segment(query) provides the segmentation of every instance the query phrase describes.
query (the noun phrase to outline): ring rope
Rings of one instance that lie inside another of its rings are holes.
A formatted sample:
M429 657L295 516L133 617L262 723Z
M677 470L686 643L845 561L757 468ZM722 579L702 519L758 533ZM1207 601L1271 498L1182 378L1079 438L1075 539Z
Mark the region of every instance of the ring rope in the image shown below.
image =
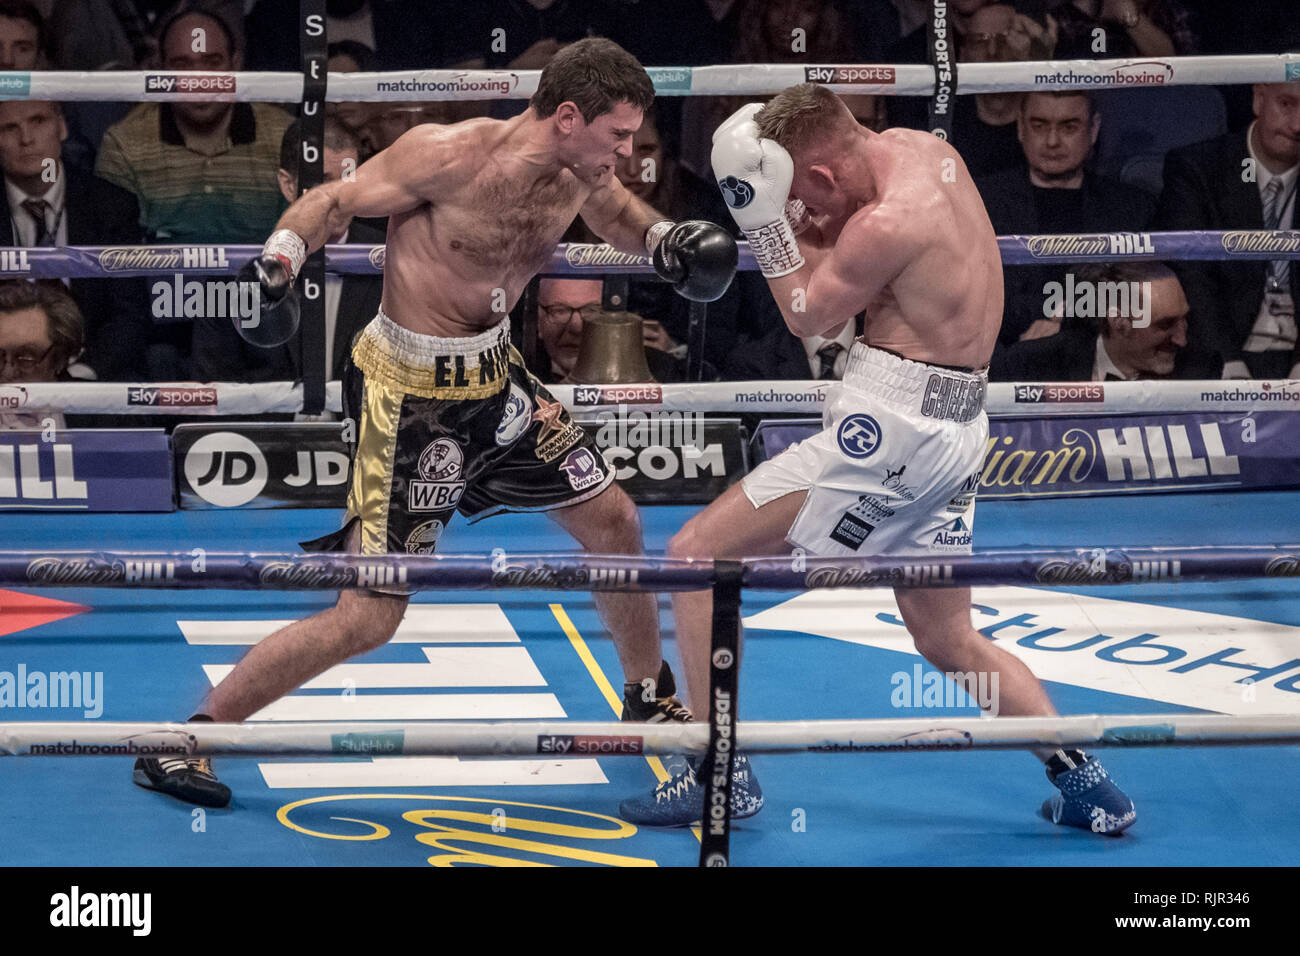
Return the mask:
M1144 381L1095 383L1058 383L1028 407L1016 398L1025 387L1042 388L1044 383L990 383L986 393L986 410L990 418L1103 416L1147 414L1290 412L1300 410L1300 383L1287 380L1211 381ZM70 381L0 385L0 410L57 409L73 414L224 416L296 412L302 410L302 384L287 382L243 383L123 383ZM736 413L781 412L794 415L819 414L831 382L765 380L752 382L720 382L623 385L547 385L548 389L570 413L598 416L611 410L665 413ZM327 385L326 410L341 414L341 384L337 380Z
M1166 232L1061 234L1015 234L998 237L999 250L1005 265L1127 260L1263 261L1300 259L1300 230L1187 230ZM183 245L16 247L6 249L0 261L0 272L31 278L173 277L235 275L247 259L259 254L262 247L248 244L191 244ZM622 253L607 244L560 244L538 275L654 274L648 256ZM335 274L383 274L385 246L326 245L326 271ZM747 242L741 240L739 271L754 271L758 267Z
M404 586L414 589L648 591L709 589L728 562L675 558L652 558L621 555L506 554L498 550L491 556L389 554L385 555L218 552L196 548L189 551L0 551L0 587L101 587L326 590ZM889 557L835 558L808 557L748 558L740 562L745 589L776 590L858 587L957 587L1023 584L1038 586L1080 586L1191 582L1300 576L1300 544L1235 546L1027 549L905 558Z
M0 722L0 756L96 756L119 755L309 756L313 755L382 756L638 756L704 752L710 731L705 723L630 724L610 722L292 722L261 724L106 722ZM807 721L744 721L736 723L736 738L750 754L849 753L1027 749L1035 747L1131 747L1281 745L1300 743L1300 715L1173 714L1154 714L976 718L942 717Z
M1002 63L961 63L955 90L958 95L1043 89L1060 90L1286 82L1300 76L1300 54L1249 54L1094 60L1026 61ZM5 75L0 93L8 98L96 101L245 101L295 103L302 99L304 81L302 73L267 71L214 71L201 74L161 71L23 71ZM658 96L766 95L805 81L819 82L837 93L863 93L892 96L930 96L935 88L935 67L923 64L739 64L695 67L677 66L647 67ZM528 98L535 92L541 71L473 70L469 71L438 69L328 74L327 102L450 101Z

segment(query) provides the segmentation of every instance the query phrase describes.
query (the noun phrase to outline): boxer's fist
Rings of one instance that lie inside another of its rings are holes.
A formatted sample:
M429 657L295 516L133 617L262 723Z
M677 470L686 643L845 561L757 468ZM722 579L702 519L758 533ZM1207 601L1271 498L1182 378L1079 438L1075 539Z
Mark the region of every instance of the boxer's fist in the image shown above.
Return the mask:
M742 230L749 231L783 219L794 173L792 160L788 152L773 140L759 138L757 124L753 117L762 108L757 104L751 104L734 114L715 132L711 157L715 177L733 217Z
M733 130L746 124L752 124L756 135L756 115L764 108L762 103L749 103L738 109L713 132L711 142L715 143L721 138Z
M711 302L725 294L735 273L738 261L738 250L734 238L720 226L707 221L684 221L673 226L653 250L652 261L658 275L671 283L679 294L692 301Z
M255 346L266 348L279 346L287 342L297 333L300 319L300 304L298 296L291 283L289 269L280 257L273 255L262 255L248 262L240 271L238 278L242 290L245 282L256 286L256 309L251 317L233 316L234 328L244 340Z

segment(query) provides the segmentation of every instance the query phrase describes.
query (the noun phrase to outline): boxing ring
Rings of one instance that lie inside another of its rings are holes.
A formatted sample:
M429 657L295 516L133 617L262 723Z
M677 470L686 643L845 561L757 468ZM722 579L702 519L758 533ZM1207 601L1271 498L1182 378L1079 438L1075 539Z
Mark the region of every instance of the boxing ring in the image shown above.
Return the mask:
M629 563L572 554L572 541L542 515L514 515L447 529L438 551L467 558L426 562L434 584L418 594L392 643L320 676L235 729L169 725L227 673L245 649L284 623L329 606L334 588L357 585L359 569L343 562L248 557L250 546L273 553L338 527L336 510L177 511L163 514L7 513L0 571L0 688L26 686L2 716L0 759L0 818L7 824L0 862L43 865L364 866L483 864L687 865L711 834L638 828L616 818L616 803L664 779L667 755L718 747L718 728L616 726L621 669L586 588L658 583L662 588L712 582L713 568L673 568L655 557L696 508L656 504L642 509L649 559ZM749 575L743 596L744 668L715 654L715 667L739 679L736 739L753 758L768 801L761 815L729 825L731 861L751 865L965 865L1196 866L1234 861L1267 866L1300 864L1300 816L1287 812L1300 768L1300 599L1295 490L1199 488L1171 494L980 500L973 619L983 634L1030 665L1067 719L989 722L914 652L886 587L910 573L927 585L963 579L960 558L872 579L831 566L815 582L788 561L725 568L730 588ZM836 92L915 94L1136 84L1150 62L1107 61L1095 64L964 64L960 82L927 65L871 68L763 66L649 70L662 94L770 93L822 70ZM1026 743L1069 740L1107 749L1107 766L1142 808L1138 825L1116 841L1053 826L1036 813L1050 788ZM1000 237L1006 263L1128 258L1300 258L1300 234L1277 232ZM32 277L234 273L255 246L19 249L5 267ZM129 761L118 748L128 739L220 754L218 772L236 793L228 810L199 810L129 786ZM328 99L527 97L537 75L419 73L331 75ZM339 407L337 386L316 377L304 385L210 386L212 400L184 410L202 416ZM195 383L59 385L0 395L25 407L142 414L158 408L129 399L132 389L198 389ZM1300 57L1199 57L1162 60L1159 82L1263 82L1300 73ZM143 74L31 74L31 98L139 99ZM292 74L239 74L223 98L288 102L325 93ZM547 275L645 273L645 261L573 245L558 252ZM31 696L31 677L81 674L80 700L65 708ZM340 272L381 272L382 250L331 247L321 267ZM1121 414L1158 413L1163 406L1146 387L1116 390ZM693 384L676 393L675 409L717 410L717 388ZM366 574L420 574L418 561L368 560ZM529 587L529 567L564 568L560 589ZM507 581L490 550L531 557ZM676 660L666 592L660 600L667 659ZM798 412L818 410L818 387L797 386ZM746 410L791 410L775 392ZM402 80L401 93L381 91L378 77ZM572 389L556 389L568 406L583 403ZM1284 393L1295 383L1260 383Z
M691 832L638 829L617 819L612 807L655 783L653 759L632 755L524 758L383 756L384 735L365 729L431 719L542 721L547 736L556 720L609 723L621 674L587 591L511 590L421 591L394 642L309 684L249 724L284 740L280 726L307 719L346 739L329 756L220 758L217 769L236 793L230 809L200 811L221 841L192 839L193 808L129 786L129 761L118 755L4 760L0 809L11 837L1 852L5 863L137 865L404 865L458 861L683 865L696 858L700 846ZM1255 865L1295 865L1300 821L1286 812L1300 748L1221 745L1107 750L1106 764L1141 801L1140 828L1116 841L1054 827L1034 813L1048 787L1033 757L1010 751L755 755L769 802L760 815L731 825L733 860L747 865L1203 865L1246 857ZM1267 585L1181 582L1068 588L975 588L976 624L1041 673L1062 714L1276 714L1300 721L1300 697L1221 664L1205 664L1180 674L1157 645L1269 668L1295 657L1300 595L1295 579L1268 579ZM182 713L275 623L322 609L331 595L317 591L74 588L3 590L4 658L34 671L102 672L102 713L96 722L70 710L31 711L40 720L77 720L90 733L98 721L165 722ZM982 722L969 702L922 703L919 688L894 707L899 679L929 672L893 616L890 594L877 590L746 591L739 738L748 722L911 718L939 728ZM1124 547L1138 540L1166 547L1270 543L1278 515L1300 502L1296 492L1253 492L981 503L980 550L1057 548L1079 540ZM128 539L137 551L235 551L248 541L296 540L336 520L331 511L246 511L133 516L29 514L5 518L33 553L65 547L106 551ZM447 530L446 553L469 550L484 533L510 550L517 542L562 556L573 544L542 516L520 515ZM644 509L647 549L657 552L694 509L664 506ZM1100 653L1144 633L1147 651ZM670 615L664 614L667 656L673 655ZM544 733L524 722L524 740Z

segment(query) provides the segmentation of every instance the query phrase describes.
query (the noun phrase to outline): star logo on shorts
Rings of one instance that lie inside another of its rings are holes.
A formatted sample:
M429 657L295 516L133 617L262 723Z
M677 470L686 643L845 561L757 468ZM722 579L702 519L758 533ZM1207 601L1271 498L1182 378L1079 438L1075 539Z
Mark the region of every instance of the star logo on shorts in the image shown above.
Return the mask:
M560 431L561 427L560 418L564 410L562 405L558 402L549 402L539 394L536 399L537 407L532 420L541 423L541 427L537 440L539 444L549 436Z

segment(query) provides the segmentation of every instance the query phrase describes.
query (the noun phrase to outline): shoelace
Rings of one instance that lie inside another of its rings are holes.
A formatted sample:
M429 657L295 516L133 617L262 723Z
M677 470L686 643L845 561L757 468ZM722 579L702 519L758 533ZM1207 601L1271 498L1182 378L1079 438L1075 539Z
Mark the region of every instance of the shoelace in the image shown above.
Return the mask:
M159 766L164 774L172 774L188 770L208 779L212 780L216 779L211 767L210 758L164 758L159 760Z
M210 758L192 758L187 762L191 771L207 779L215 781L215 775L212 770Z
M658 708L657 712L647 720L648 723L667 722L693 722L694 718L692 713L681 701L674 697L656 699L656 704Z
M672 798L680 797L696 783L695 775L693 768L689 768L676 777L662 783L656 788L655 794L656 802L660 802Z

